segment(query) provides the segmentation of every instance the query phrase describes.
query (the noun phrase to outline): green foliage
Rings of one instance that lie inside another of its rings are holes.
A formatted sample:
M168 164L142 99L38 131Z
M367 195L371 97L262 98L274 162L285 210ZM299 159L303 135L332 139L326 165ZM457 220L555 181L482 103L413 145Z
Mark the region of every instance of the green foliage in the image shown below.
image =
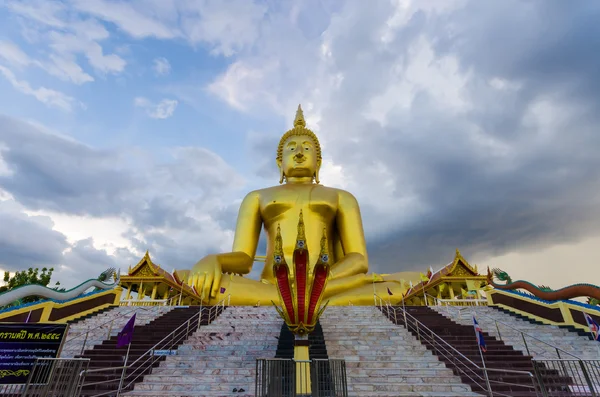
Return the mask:
M505 281L507 285L512 283L512 278L504 271L498 268L494 268L492 271L494 277L501 281Z
M45 286L47 287L50 282L54 268L42 268L40 273L39 268L31 268L22 271L18 271L11 277L10 273L6 271L3 279L6 284L0 288L0 293L9 291L16 288L26 285L35 284ZM15 303L20 304L35 302L41 300L42 298L35 296L31 296L22 299ZM64 291L64 289L59 289L60 282L56 282L54 289L60 291Z

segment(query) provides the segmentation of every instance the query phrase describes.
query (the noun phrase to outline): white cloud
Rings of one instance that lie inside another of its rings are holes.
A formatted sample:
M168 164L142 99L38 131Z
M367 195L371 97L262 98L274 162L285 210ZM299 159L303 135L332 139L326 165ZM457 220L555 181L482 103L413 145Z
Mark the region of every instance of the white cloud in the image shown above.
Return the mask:
M53 225L52 229L65 235L69 244L74 244L78 241L92 238L94 247L99 250L106 250L109 254L113 255L117 249L122 248L128 249L134 251L133 247L127 239L123 237L131 226L130 222L118 217L94 217L87 215L82 216L78 215L65 214L51 211L30 211L26 210L25 213L30 216L43 216L53 220Z
M54 107L66 111L71 111L76 102L75 99L61 92L46 88L47 87L32 88L28 82L23 80L18 80L12 71L5 67L0 65L0 72L10 83L13 87L24 94L35 97L39 101L50 107Z
M54 54L49 55L51 62L44 65L44 69L49 73L65 81L70 81L76 84L80 85L85 83L94 81L93 77L83 71L79 64L73 59L71 59L67 56L62 56Z
M63 80L79 84L90 82L94 80L77 61L77 55L84 54L88 62L98 73L104 74L108 73L117 74L123 72L127 62L117 54L106 54L100 42L109 38L109 33L104 26L95 19L85 18L72 12L65 3L53 1L40 1L36 0L30 4L9 0L5 5L9 10L22 17L23 35L32 40L39 46L47 45L51 51L47 59L32 59L22 52L18 54L16 46L9 47L5 44L4 49L0 42L0 53L6 52L10 55L13 62L18 62L24 65L32 64Z
M151 15L157 9L154 7L161 7L155 2L145 2L129 3L99 0L72 0L72 3L80 12L93 15L96 17L115 24L120 28L133 37L139 39L149 37L153 37L161 39L169 39L174 38L180 35L177 29L169 26L161 21L159 15ZM170 6L174 4L171 2L164 2Z
M239 110L246 111L251 108L256 98L261 98L261 102L265 102L269 105L274 107L277 106L276 93L269 90L269 88L273 83L269 81L270 73L276 73L279 66L278 62L273 62L265 61L256 66L249 65L251 62L236 61L228 67L227 71L208 86L208 90L225 101L231 106Z
M171 70L171 66L169 62L166 58L162 57L158 57L160 58L155 58L153 61L153 68L156 74L160 76L163 75L167 75L169 74Z
M49 46L60 54L71 54L84 53L91 66L101 73L113 73L117 74L123 71L127 62L116 54L111 54L105 55L101 46L96 40L107 37L108 33L102 26L92 21L87 21L78 27L74 33L62 33L54 31L50 32L49 37L51 44ZM89 35L89 28L95 26L98 31L96 35ZM106 36L101 33L106 32Z
M72 0L72 4L82 13L92 15L96 18L113 23L126 33L137 39L152 37L160 39L169 39L182 38L193 44L205 43L211 46L211 52L219 55L230 56L255 44L260 32L260 25L267 11L267 7L254 1L236 0L217 1L211 0L201 2L188 0L178 1L149 1L119 2L100 0Z
M0 40L0 57L11 63L15 65L22 66L27 66L31 62L29 58L18 46L13 43L9 41L4 40Z
M3 176L9 176L13 173L6 162L3 157L3 152L7 151L8 149L6 145L2 144L2 142L0 142L0 177ZM0 200L2 200L3 195L4 191L0 188Z
M246 183L237 172L219 156L207 149L196 147L182 147L170 151L170 157L160 161L150 153L142 152L143 166L139 168L131 151L98 150L64 138L59 134L43 132L31 124L0 116L0 141L4 145L3 158L9 169L16 171L10 175L0 175L0 184L6 191L0 190L0 224L9 224L18 229L13 231L15 238L0 235L0 246L9 247L0 251L0 268L13 270L34 263L52 264L58 267L56 278L70 285L96 275L109 266L118 266L125 269L135 261L148 248L154 259L168 269L189 267L207 253L231 249L233 235L231 229L236 214L229 208L241 194L238 190ZM37 184L26 182L35 180L42 174L44 183ZM38 236L41 241L27 239L27 233Z
M151 102L149 99L142 97L136 97L134 101L134 105L141 108L145 109L148 116L152 118L159 119L164 119L168 118L172 116L178 104L177 100L163 98L160 102L156 103Z

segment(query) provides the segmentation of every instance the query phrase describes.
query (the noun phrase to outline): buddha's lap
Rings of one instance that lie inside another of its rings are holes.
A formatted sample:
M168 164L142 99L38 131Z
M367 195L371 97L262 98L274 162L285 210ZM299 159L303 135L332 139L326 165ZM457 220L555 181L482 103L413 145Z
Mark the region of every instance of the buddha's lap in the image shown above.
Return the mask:
M272 305L272 302L279 303L279 295L275 284L251 279L245 277L224 275L221 281L220 289L218 294L215 298L211 299L211 303L219 302L223 299L229 299L231 305ZM385 300L389 297L388 292L388 288L391 290L398 289L399 283L392 281L387 281L374 283L370 282L354 287L344 288L342 283L345 279L339 279L331 281L331 288L329 284L324 292L323 303L329 300L329 304L336 305L345 305L349 304L362 305L372 305L374 292Z

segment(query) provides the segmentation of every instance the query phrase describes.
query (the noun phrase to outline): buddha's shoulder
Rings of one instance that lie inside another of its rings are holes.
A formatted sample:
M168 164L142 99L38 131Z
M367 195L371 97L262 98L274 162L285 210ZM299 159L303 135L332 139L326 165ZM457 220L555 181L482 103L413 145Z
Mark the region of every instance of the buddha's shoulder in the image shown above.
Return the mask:
M311 188L313 198L315 194L321 194L329 196L334 196L342 201L348 200L352 201L356 200L352 193L342 189L324 186L325 185L316 184L309 187ZM277 185L261 189L255 190L247 194L246 198L253 199L269 199L274 196L276 196L289 191L289 188L284 185Z

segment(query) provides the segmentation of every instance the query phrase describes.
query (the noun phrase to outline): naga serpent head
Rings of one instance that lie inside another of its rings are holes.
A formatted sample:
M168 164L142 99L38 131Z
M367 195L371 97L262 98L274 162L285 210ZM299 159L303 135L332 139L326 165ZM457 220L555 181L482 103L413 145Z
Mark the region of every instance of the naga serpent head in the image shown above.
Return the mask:
M495 278L501 281L505 281L507 285L508 284L512 284L512 280L508 273L498 268L493 268L490 274L489 267L488 269L488 279L490 282L492 278Z

